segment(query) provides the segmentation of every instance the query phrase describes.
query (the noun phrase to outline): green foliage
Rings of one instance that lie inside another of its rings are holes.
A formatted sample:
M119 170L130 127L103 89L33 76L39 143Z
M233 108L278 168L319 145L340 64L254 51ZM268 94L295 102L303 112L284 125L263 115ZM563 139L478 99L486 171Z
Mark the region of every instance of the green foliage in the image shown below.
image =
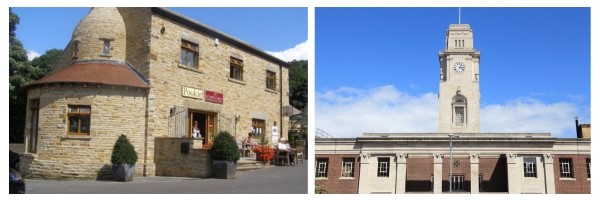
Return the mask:
M304 109L307 105L308 95L308 67L307 60L303 60L297 61L295 60L290 62L291 65L289 71L289 76L290 98L290 104L296 108L300 109L300 110Z
M114 146L111 158L111 163L116 164L135 164L137 161L138 157L134 147L127 138L126 135L122 134L117 140Z
M267 139L265 134L260 134L260 139L259 144L262 146L267 145L269 141L267 140L269 139Z
M12 143L18 143L23 142L25 123L25 118L27 102L27 91L23 88L28 84L39 79L46 75L57 61L63 52L62 50L54 49L49 50L43 55L34 59L30 62L27 57L27 51L16 37L16 33L15 32L20 21L19 17L9 9L9 67L9 141Z
M232 161L236 163L240 159L239 150L236 142L229 132L223 131L218 133L213 142L213 145L211 149L209 149L209 154L213 160L221 160Z

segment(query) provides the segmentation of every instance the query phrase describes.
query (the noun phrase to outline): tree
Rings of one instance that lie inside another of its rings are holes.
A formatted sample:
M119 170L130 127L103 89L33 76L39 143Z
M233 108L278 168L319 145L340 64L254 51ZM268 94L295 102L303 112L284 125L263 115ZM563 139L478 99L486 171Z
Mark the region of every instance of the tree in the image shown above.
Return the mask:
M305 128L307 124L307 120L308 82L308 77L307 60L301 60L299 61L295 60L290 62L289 76L290 94L290 104L296 108L302 110L302 116L293 116L289 119L293 122L292 127L300 127L300 131L292 130L288 135L293 146L295 144L297 139L304 138L302 134L305 132Z
M301 60L299 61L295 60L290 62L291 66L289 70L290 99L290 104L296 108L303 110L307 106L308 96L308 77L307 60Z
M23 142L27 100L27 91L23 88L25 86L33 81L41 78L48 73L59 58L63 51L58 49L52 49L47 51L41 56L30 61L28 61L27 52L20 41L17 39L15 31L21 19L9 9L9 75L9 142L14 143L18 143Z

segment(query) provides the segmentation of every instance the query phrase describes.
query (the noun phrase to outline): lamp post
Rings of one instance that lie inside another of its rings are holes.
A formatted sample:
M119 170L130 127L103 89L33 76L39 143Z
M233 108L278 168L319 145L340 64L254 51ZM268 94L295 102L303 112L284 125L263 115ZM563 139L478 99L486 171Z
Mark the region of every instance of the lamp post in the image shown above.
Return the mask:
M450 152L449 171L449 192L452 193L453 180L452 179L452 147L452 137L455 136L451 133L449 134L448 135L450 140L449 147Z

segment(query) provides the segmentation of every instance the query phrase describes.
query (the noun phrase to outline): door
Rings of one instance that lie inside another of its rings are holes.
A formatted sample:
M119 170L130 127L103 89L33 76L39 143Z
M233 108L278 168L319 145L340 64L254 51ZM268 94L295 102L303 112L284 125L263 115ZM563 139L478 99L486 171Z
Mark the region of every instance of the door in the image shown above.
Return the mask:
M207 144L210 140L211 142L215 134L215 119L216 113L207 112L194 110L190 110L189 113L190 119L189 117L187 137L192 137L193 126L194 122L197 122L201 137L205 140L202 143Z
M30 105L31 116L30 125L31 129L30 130L30 134L28 148L29 146L28 152L31 153L37 153L37 143L38 129L39 109L39 99L35 99L37 100L31 100Z

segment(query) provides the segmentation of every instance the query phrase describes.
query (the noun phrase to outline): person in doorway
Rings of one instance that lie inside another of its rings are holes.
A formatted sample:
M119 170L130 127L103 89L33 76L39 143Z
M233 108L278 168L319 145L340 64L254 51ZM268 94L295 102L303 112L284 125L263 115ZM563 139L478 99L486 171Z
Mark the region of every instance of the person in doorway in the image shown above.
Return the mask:
M194 121L193 126L192 133L192 137L195 138L201 138L200 129L199 131L198 125L198 121Z

